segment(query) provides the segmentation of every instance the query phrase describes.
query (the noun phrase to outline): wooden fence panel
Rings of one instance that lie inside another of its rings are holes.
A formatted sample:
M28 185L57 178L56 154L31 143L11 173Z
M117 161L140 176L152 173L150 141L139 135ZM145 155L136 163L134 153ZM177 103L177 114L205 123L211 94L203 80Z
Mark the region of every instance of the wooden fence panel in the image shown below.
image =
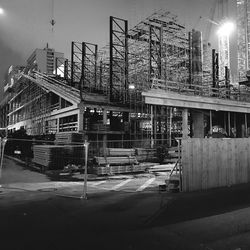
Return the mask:
M246 138L238 138L234 139L228 138L212 138L208 139L202 138L191 138L182 140L182 165L183 173L182 177L183 191L206 190L210 188L223 187L238 184L250 182L250 139Z

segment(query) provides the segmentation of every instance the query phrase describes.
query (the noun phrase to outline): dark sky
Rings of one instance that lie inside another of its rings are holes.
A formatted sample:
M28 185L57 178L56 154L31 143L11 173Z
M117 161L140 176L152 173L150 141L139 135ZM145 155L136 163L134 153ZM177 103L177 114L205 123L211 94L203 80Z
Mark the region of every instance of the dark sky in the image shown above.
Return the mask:
M41 48L45 47L47 42L58 51L64 53L67 58L70 54L70 47L71 41L76 41L80 42L84 41L97 44L101 47L108 44L109 32L109 15L122 18L127 19L131 27L150 14L154 11L161 9L166 9L179 16L181 23L186 25L188 29L195 28L203 31L208 22L204 20L199 20L199 16L209 17L211 8L214 0L114 0L54 0L54 18L56 22L53 33L49 22L52 17L52 0L0 0L0 7L5 8L5 15L0 17L0 82L9 65L25 64L26 60L35 48Z

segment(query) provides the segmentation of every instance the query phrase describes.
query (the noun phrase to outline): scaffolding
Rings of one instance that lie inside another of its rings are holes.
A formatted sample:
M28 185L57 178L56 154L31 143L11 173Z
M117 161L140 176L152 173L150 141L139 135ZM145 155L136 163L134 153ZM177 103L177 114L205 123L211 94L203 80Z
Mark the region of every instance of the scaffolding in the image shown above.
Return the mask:
M250 31L249 33L250 27L250 4L249 0L237 0L237 28L238 34L237 38L238 50L238 71L239 81L243 81L246 80L246 73L249 69L250 61L249 63L250 57L249 58L250 48Z

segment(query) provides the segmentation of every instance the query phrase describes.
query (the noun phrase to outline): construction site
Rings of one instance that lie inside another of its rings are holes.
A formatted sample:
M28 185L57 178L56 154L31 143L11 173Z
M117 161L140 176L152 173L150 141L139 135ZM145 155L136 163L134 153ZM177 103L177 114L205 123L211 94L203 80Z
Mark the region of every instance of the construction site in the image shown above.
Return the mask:
M237 52L238 78L233 82L230 67L229 34L222 33L218 38L218 49L213 48L200 30L188 30L179 21L177 16L166 10L159 10L129 29L128 21L111 15L109 21L109 42L107 46L100 48L94 43L71 41L71 58L65 59L64 53L56 52L55 48L36 49L28 59L26 66L10 66L8 73L8 79L4 87L4 98L0 104L0 127L4 129L9 139L6 146L6 152L12 154L19 151L21 155L25 150L21 144L19 149L10 141L16 139L25 139L30 142L24 147L29 149L27 155L32 158L33 163L46 169L63 169L67 164L83 165L84 159L83 143L89 141L88 160L91 170L99 175L136 172L143 172L153 163L174 163L171 174L174 170L178 174L180 189L184 191L191 191L248 182L250 181L248 162L250 157L247 153L250 147L249 137L250 133L250 98L249 49L249 31L250 5L248 0L237 0L237 21ZM224 23L228 14L228 1L218 0L212 6L212 13L218 8L222 10L220 23ZM208 20L208 33L213 24Z

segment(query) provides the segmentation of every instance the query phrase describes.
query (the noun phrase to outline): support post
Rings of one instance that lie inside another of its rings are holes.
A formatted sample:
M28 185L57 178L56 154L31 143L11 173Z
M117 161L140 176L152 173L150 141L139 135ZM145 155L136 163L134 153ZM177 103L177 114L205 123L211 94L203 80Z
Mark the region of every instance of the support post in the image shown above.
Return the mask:
M103 151L105 157L106 155L107 141L107 134L104 134L103 137ZM106 125L107 125L107 110L105 109L103 109L103 124Z
M184 139L188 138L188 109L186 108L185 107L182 111L182 136Z
M153 148L154 142L154 140L153 135L154 135L153 131L154 123L153 124L154 118L153 109L153 105L151 105L150 109L151 107L151 148Z
M89 141L88 143L85 139L84 145L85 157L85 162L84 177L84 183L83 196L82 194L81 198L87 199L87 176L88 178L87 170L88 154Z
M209 115L210 119L210 133L212 134L213 131L212 130L213 125L212 124L212 110L210 110L210 117Z
M204 138L204 114L202 112L198 112L194 111L192 112L193 128L193 138Z
M2 173L3 161L4 153L5 145L7 141L7 137L3 138L0 137L0 179L1 181ZM1 188L1 183L0 186Z
M231 134L231 116L229 111L228 113L228 134L229 138Z
M248 127L247 120L247 115L245 112L245 137L248 137L248 128L247 125Z

